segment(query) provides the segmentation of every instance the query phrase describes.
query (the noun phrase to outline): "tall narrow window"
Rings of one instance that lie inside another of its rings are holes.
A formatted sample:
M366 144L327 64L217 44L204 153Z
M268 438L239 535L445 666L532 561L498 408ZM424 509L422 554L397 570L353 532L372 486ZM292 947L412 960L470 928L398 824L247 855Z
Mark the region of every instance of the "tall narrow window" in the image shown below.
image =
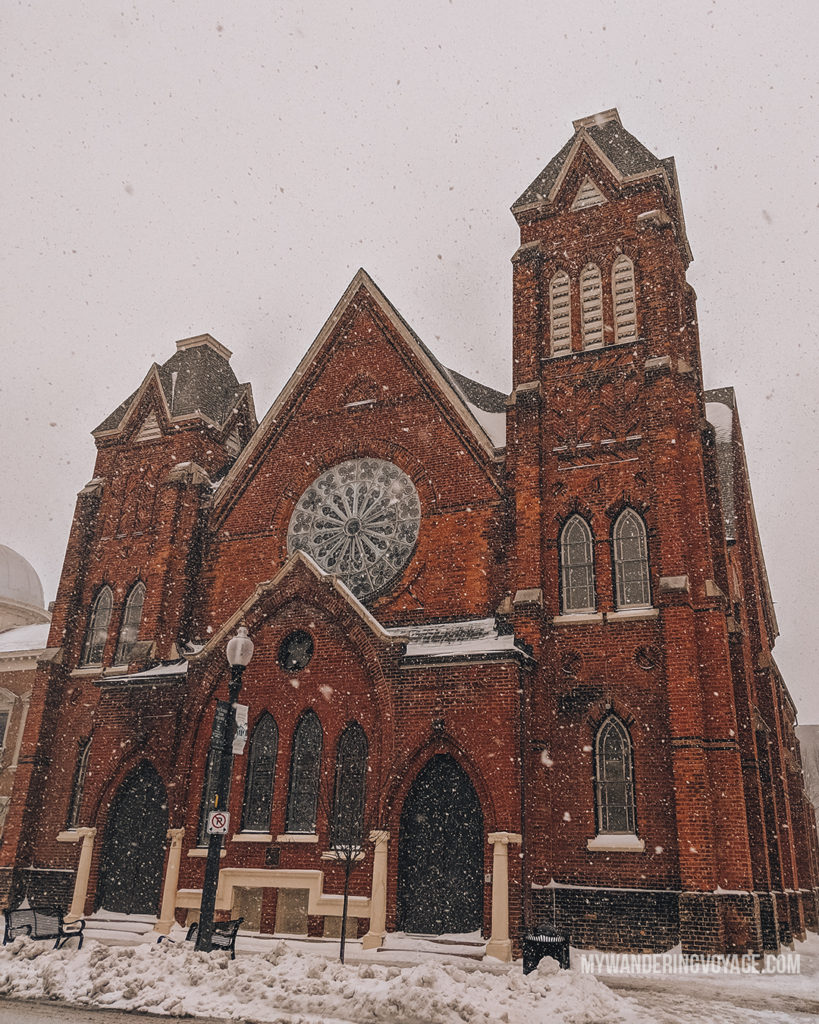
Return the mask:
M273 717L268 713L264 713L254 728L249 748L242 822L242 830L265 833L269 832L270 824L275 770L278 742L278 731Z
M583 349L592 349L603 346L603 338L602 280L599 268L593 264L588 264L582 271L580 280L581 294L582 329Z
M571 309L570 280L568 274L564 271L559 271L550 281L550 317L551 355L557 355L571 352L572 343L571 332Z
M345 727L338 744L331 830L331 846L348 850L361 844L364 821L365 793L368 747L366 736L361 726L356 722L351 722Z
M613 548L616 589L616 603L618 608L639 607L647 607L651 604L646 529L643 520L633 509L628 508L618 517L613 529Z
M322 747L322 730L317 714L308 710L300 719L294 732L287 811L286 831L297 833L314 833L316 825L316 811L320 778L320 767Z
M617 716L609 714L598 730L595 743L595 763L597 815L598 834L636 834L632 744L627 728Z
M107 639L112 610L112 592L108 586L104 586L97 596L92 609L83 648L81 659L81 665L101 665Z
M564 526L560 538L561 581L562 587L562 613L593 612L596 606L593 545L592 533L588 525L580 515L573 515Z
M134 646L138 638L146 589L143 583L138 582L132 588L127 598L120 629L115 657L115 664L124 665L128 663Z
M614 313L615 343L626 343L636 340L636 305L634 267L632 262L626 255L621 255L614 263L612 270L612 289Z
M79 741L79 742L69 809L65 828L71 830L77 829L79 822L83 795L87 773L91 746L91 737Z

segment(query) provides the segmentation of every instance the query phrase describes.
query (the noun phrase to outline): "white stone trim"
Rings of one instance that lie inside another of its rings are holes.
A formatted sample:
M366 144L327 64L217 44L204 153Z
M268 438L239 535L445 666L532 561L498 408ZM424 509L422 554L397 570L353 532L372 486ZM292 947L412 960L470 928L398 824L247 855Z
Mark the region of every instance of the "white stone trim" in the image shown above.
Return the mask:
M342 916L344 899L342 895L330 895L323 892L324 873L320 870L304 869L235 868L220 868L216 899L216 910L228 910L232 909L234 887L307 889L309 894L308 901L308 914L315 916ZM201 903L201 889L183 889L176 892L176 907L198 909ZM350 916L370 918L370 897L348 896L348 912Z
M554 616L551 622L556 625L585 624L603 621L603 613L571 613L569 614Z
M319 838L317 833L284 833L276 836L276 842L281 843L296 843L313 844L318 843Z
M651 619L659 617L659 609L655 607L646 607L642 608L624 609L605 613L606 621L619 621L631 619Z
M273 839L272 833L247 832L240 832L233 835L230 840L231 842L246 843L271 843Z
M587 849L593 851L630 852L642 852L645 848L645 841L634 834L600 834L587 840Z
M203 847L193 847L188 850L187 857L192 858L198 858L205 859L208 855L208 846ZM220 857L224 857L226 853L225 849L223 847L220 851Z

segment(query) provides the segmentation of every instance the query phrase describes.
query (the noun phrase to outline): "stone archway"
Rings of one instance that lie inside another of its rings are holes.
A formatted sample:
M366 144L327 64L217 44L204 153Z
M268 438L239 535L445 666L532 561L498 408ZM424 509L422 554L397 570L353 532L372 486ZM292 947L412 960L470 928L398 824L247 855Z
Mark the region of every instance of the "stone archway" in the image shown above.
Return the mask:
M398 862L398 928L405 931L425 934L462 933L481 929L483 918L484 849L483 816L477 794L466 773L450 755L436 755L421 769L404 801L400 820Z
M104 835L96 895L96 906L112 912L152 915L158 913L158 907L164 857L164 844L168 827L167 792L160 777L150 762L144 761L126 777L113 798Z

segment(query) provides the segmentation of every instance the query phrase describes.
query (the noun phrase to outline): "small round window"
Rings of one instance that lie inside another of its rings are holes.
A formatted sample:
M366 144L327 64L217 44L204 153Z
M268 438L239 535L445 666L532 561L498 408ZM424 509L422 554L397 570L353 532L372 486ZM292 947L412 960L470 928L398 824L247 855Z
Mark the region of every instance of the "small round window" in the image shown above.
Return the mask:
M303 630L296 630L285 637L280 646L278 659L281 668L288 672L298 671L306 667L312 658L314 651L314 641L310 634Z

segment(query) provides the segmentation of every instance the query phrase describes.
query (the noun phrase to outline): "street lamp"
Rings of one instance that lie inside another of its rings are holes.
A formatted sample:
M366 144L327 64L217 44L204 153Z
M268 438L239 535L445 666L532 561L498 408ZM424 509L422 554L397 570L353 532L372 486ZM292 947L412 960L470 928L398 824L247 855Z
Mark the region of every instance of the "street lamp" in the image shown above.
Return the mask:
M253 654L254 646L246 627L240 625L236 635L227 644L226 653L231 669L228 702L219 701L215 712L211 740L211 763L217 774L217 783L213 811L227 811L232 761L234 710L241 689L243 673ZM210 836L201 901L199 926L195 946L197 950L210 951L223 833L211 831L209 807L208 814Z

